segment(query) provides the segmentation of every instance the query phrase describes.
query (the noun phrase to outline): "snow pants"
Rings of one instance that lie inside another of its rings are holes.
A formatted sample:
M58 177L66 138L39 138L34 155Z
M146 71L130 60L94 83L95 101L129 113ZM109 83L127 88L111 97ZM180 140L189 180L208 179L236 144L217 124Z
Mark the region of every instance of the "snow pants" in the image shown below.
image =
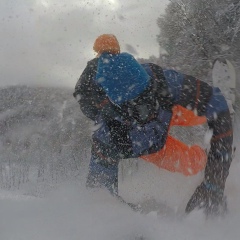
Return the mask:
M116 195L118 194L118 162L117 162L110 164L106 164L103 159L99 159L101 158L93 154L91 157L89 167L89 171L87 179L86 186L92 188L106 188L111 194Z

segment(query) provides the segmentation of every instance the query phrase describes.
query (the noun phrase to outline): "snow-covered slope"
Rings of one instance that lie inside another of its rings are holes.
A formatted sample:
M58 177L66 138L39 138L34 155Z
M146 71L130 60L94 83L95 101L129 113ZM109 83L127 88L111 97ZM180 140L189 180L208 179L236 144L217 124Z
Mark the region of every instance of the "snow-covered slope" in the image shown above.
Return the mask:
M190 215L184 218L176 218L163 216L158 217L153 214L145 215L133 212L126 206L118 202L104 191L89 192L80 184L69 183L69 185L63 185L43 199L26 197L25 199L15 192L11 194L4 192L0 192L0 238L7 240L67 240L130 240L143 239L156 240L160 239L173 240L234 240L239 239L240 230L239 229L240 214L239 205L239 197L235 204L235 209L231 208L231 212L224 219L206 220L201 212L194 212ZM233 194L231 197L237 200L237 196ZM238 165L238 171L240 170Z

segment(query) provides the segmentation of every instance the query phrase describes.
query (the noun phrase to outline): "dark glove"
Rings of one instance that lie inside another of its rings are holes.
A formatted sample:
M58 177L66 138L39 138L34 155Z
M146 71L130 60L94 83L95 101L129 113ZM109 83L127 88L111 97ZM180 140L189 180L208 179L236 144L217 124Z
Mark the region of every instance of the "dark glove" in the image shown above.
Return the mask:
M223 193L223 189L217 187L217 186L209 184L209 183L202 182L200 186L197 187L194 193L190 199L186 207L185 212L189 213L195 209L203 209L206 216L215 216L224 215L227 211L227 206L226 197L224 197Z

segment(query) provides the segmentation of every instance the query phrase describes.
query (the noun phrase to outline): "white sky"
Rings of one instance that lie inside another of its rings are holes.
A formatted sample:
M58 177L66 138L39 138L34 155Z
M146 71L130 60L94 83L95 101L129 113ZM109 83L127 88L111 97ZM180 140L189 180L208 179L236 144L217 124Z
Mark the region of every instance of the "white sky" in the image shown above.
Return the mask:
M1 14L0 21L1 25L0 30L1 41L0 48L0 86L20 84L30 84L62 86L74 87L76 82L85 66L87 61L94 57L92 49L93 43L97 36L104 33L111 33L116 35L123 51L127 51L126 44L131 45L136 51L135 57L148 57L152 55L158 56L159 52L159 47L156 41L156 36L159 32L156 22L157 18L163 13L168 0L67 0L0 0L0 7Z

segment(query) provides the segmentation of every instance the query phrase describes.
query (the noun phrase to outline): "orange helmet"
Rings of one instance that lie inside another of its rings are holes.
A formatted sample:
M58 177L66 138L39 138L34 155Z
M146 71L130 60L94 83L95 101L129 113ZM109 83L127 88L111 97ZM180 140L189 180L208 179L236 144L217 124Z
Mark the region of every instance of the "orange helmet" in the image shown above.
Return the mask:
M104 52L113 53L111 54L116 54L120 53L120 46L117 39L114 35L110 34L104 34L97 37L93 46L93 50L99 54L103 53Z

